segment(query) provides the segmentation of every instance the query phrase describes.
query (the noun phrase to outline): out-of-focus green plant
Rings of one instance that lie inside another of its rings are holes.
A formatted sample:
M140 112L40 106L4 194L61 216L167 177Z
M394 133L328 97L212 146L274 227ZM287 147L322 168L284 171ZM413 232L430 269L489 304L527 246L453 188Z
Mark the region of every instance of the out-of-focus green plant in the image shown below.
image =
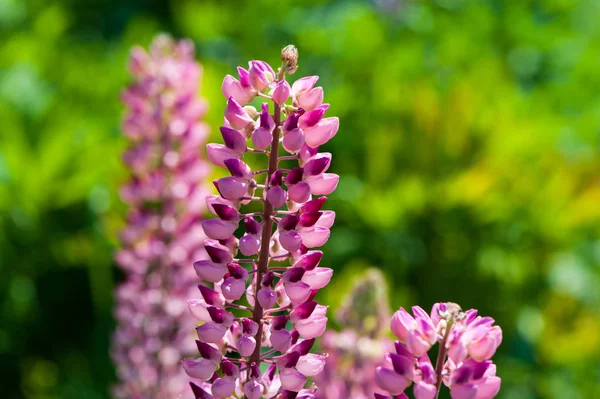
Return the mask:
M0 115L0 253L0 366L9 398L105 397L112 371L107 356L111 286L111 247L122 208L114 192L121 178L118 92L125 82L124 63L131 44L146 44L158 29L194 38L205 69L204 91L212 105L208 120L216 127L222 122L220 77L249 57L267 60L290 42L300 47L302 69L321 76L336 115L340 115L342 138L326 145L337 156L331 170L344 176L332 200L339 215L323 261L340 271L342 265L380 265L389 280L393 306L453 301L495 317L506 335L496 359L504 384L499 398L591 398L600 396L598 385L600 283L600 89L597 56L600 49L599 8L595 0L432 0L346 1L316 0L304 3L267 0L256 2L179 0L142 8L139 2L99 0L85 6L70 2L11 1L0 6ZM334 276L333 287L344 287ZM324 295L338 295L333 288Z

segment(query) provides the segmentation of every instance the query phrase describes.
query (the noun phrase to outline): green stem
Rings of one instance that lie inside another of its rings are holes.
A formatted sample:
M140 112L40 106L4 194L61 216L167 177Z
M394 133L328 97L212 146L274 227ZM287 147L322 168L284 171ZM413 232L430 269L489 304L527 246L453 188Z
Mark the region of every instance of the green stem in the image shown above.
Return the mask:
M446 360L447 350L446 344L453 324L454 324L454 320L450 319L447 324L446 329L442 342L440 343L440 347L436 363L435 371L436 377L436 392L435 399L438 399L441 388L442 382L442 374L444 365Z

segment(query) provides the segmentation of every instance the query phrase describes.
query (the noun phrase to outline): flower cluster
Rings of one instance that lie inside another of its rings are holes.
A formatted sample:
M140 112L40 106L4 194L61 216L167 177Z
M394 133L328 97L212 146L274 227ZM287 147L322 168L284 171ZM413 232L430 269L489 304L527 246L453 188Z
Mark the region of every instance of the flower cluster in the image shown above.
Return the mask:
M502 332L492 318L477 316L477 311L473 309L463 312L458 305L451 303L439 303L434 305L430 316L419 306L413 307L413 316L402 308L393 315L391 323L392 332L400 340L395 342L395 353L387 353L384 359L385 365L376 370L377 384L396 398L408 398L404 392L414 381L413 393L416 399L437 399L442 382L450 389L450 394L453 399L492 399L499 392L501 380L496 375L496 368L491 359L502 340ZM436 342L440 343L435 369L427 353ZM376 398L381 399L390 397L378 394Z
M193 60L193 44L186 41L175 42L166 36L159 36L153 41L149 53L139 47L132 50L129 68L135 80L124 92L122 97L128 109L122 127L131 145L123 157L132 177L122 189L121 196L128 205L127 225L121 235L123 247L116 255L116 260L125 275L125 280L116 290L116 317L118 325L113 339L112 356L116 364L120 383L115 389L115 396L124 399L139 399L189 397L188 377L181 371L180 360L194 352L195 348L189 337L194 325L186 316L187 300L195 288L196 277L188 264L204 254L203 243L204 237L199 221L206 208L204 198L209 189L200 184L210 172L210 165L199 156L199 148L204 144L208 134L208 127L199 119L205 114L206 104L196 95L201 75L201 67Z
M323 88L314 86L319 78L314 76L298 79L290 86L284 77L297 69L297 50L291 45L282 51L283 65L276 72L264 61L250 61L248 70L238 67L239 78L225 77L222 90L227 102L224 125L220 130L225 144L207 144L207 153L211 162L228 170L231 175L214 181L220 195L206 197L208 208L217 217L201 223L208 238L205 243L207 257L194 263L195 272L208 286L199 286L203 299L189 301L190 312L202 323L197 327L199 358L185 361L184 367L189 376L206 381L192 386L196 398L289 398L306 399L314 397L314 390L304 388L308 377L318 374L326 364L324 356L309 353L315 339L326 330L327 308L314 300L317 291L327 285L332 275L332 269L318 266L324 253L313 249L326 243L335 216L334 212L322 210L327 196L336 188L339 176L327 172L331 161L331 153L318 153L318 149L338 132L338 118L324 118L329 105L323 103ZM248 155L266 158L266 168L254 170L241 159ZM255 209L260 208L255 212L241 212L242 205ZM247 103L260 102L259 110ZM279 155L281 145L288 155ZM270 366L261 373L261 363Z
M383 364L383 355L393 349L393 342L381 336L390 320L390 312L387 296L386 284L381 272L376 269L369 269L356 277L351 288L344 298L336 316L337 323L343 327L341 333L328 328L320 342L321 349L328 354L324 370L313 378L318 388L316 395L316 399L336 399L341 398L364 399L372 399L375 392L384 393L377 385L374 377L376 368Z

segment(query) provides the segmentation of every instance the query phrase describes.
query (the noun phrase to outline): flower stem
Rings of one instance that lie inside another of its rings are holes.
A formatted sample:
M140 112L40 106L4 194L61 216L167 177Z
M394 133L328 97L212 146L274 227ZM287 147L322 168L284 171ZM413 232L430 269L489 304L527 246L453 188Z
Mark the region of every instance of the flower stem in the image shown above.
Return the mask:
M263 226L261 241L254 292L258 293L263 276L268 271L270 242L272 234L273 224L272 217L274 213L273 207L269 201L264 201ZM272 174L277 170L278 162L279 140L281 131L280 127L281 123L281 106L274 102L274 118L275 126L272 135L272 140L271 144L267 174L265 182L265 190L268 191ZM253 312L253 320L259 325L256 337L256 347L249 360L250 364L255 363L259 365L260 361L263 326L262 320L263 316L263 308L257 300ZM277 81L283 80L285 75L285 69L283 66L279 71Z
M441 388L442 380L442 374L444 365L446 360L447 350L446 344L454 321L452 317L448 322L444 336L440 346L435 368L436 380L436 392L435 399L438 399Z

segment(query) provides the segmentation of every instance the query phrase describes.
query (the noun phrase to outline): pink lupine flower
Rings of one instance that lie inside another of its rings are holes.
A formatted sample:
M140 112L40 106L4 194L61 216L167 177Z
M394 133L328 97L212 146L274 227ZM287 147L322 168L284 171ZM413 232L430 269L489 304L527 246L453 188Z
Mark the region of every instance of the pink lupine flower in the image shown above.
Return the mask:
M227 75L223 82L222 91L227 100L224 125L221 129L224 144L207 144L207 153L210 161L227 169L229 174L213 182L220 195L207 197L206 201L209 211L217 217L202 223L208 237L205 242L207 255L193 263L196 274L211 287L200 286L202 299L191 300L188 304L191 313L201 324L197 327L198 339L216 349L239 367L239 375L228 375L219 364L211 375L203 368L204 386L194 384L193 391L197 397L307 399L314 398L314 390L304 388L308 378L318 375L325 367L326 356L309 353L316 338L324 333L328 319L326 306L319 305L314 299L318 291L329 283L333 270L319 265L323 255L320 251L308 251L327 243L336 213L321 210L327 198L317 196L329 194L336 188L339 177L329 171L332 155L317 152L337 131L338 124L329 122L324 117L329 105L323 105L323 90L302 82L290 86L284 77L297 69L297 51L289 46L282 53L283 66L276 71L263 61L250 61L248 70L238 68L239 79ZM265 169L254 170L242 160L247 152L266 155ZM242 207L252 202L258 202L263 208L258 212L247 213ZM259 111L247 104L258 96L265 98ZM264 374L260 375L260 365L264 362L272 364ZM312 147L306 144L304 128L310 134ZM290 155L279 154L280 142ZM187 368L194 374L194 363L190 363ZM248 303L236 303L245 296Z
M456 363L463 361L468 356L477 361L489 360L495 353L502 340L502 332L499 326L493 326L494 320L488 317L483 317L476 316L476 311L472 310L467 312L467 316L457 327L449 340L449 357Z
M291 93L291 89L288 82L283 80L276 83L272 93L273 100L278 104L281 105L288 101Z
M255 90L251 86L250 84L248 71L238 66L238 72L239 80L228 74L224 79L222 86L222 92L225 98L233 97L236 102L245 104L250 102L256 94Z
M226 127L221 127L220 129L225 145L212 143L206 145L207 155L211 163L220 166L225 166L224 161L228 159L241 159L247 148L246 144L246 140L242 134L236 130Z
M399 342L396 346L396 353L388 353L384 358L384 366L377 367L375 375L378 386L394 395L401 394L407 387L411 385L414 377L415 360L413 355Z
M429 315L421 308L416 306L412 309L415 316L414 318L402 308L393 315L391 322L391 328L393 333L399 338L401 342L405 343L410 351L417 357L422 355L427 352L436 341L437 334Z
M478 362L471 358L452 370L450 376L446 378L450 390L450 394L453 399L490 399L495 397L498 393L500 388L501 382L500 378L496 376L496 366L490 361Z
M462 311L458 305L451 303L439 303L434 305L430 316L418 307L413 307L414 318L402 308L394 314L391 324L392 332L400 339L396 343L396 353L387 354L388 366L378 368L376 376L380 387L393 395L398 395L414 382L413 392L416 399L437 399L442 383L450 388L450 394L453 399L492 399L499 393L501 380L496 374L496 367L490 360L502 340L502 332L499 326L494 326L493 318L477 316L477 310ZM441 343L435 369L432 364L427 352L435 341ZM413 365L410 371L409 363Z
M200 156L199 149L208 135L208 128L201 120L206 110L206 103L196 95L201 75L201 67L194 61L193 44L188 41L176 42L166 36L157 36L148 52L138 47L132 49L129 66L133 81L122 94L127 109L122 128L131 145L122 157L131 174L131 180L122 187L121 196L128 205L127 225L121 234L122 247L116 255L116 261L127 277L116 289L116 311L117 327L112 342L112 357L116 364L119 382L114 391L115 397L127 399L192 398L188 387L189 377L182 371L181 360L195 353L191 334L195 321L186 316L185 309L189 308L196 318L209 320L208 304L201 298L185 301L195 295L196 277L189 266L190 262L207 256L203 248L205 236L198 224L207 207L203 200L209 189L201 183L210 172L209 164ZM202 358L187 361L183 366L191 377L202 379L212 376L219 360ZM227 226L214 226L218 230Z

